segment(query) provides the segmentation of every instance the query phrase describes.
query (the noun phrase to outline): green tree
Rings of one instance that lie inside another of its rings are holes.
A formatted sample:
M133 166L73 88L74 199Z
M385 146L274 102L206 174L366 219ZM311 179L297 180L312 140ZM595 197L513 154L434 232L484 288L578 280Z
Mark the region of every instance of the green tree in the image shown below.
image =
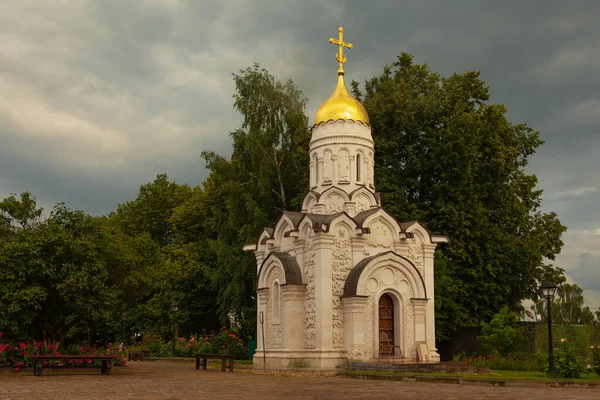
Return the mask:
M242 252L243 245L256 240L263 227L272 224L283 210L292 209L298 210L308 187L308 146L310 137L307 118L305 114L306 98L290 79L285 84L278 81L264 69L256 65L233 75L236 88L234 96L234 106L243 116L242 127L231 134L233 141L233 153L230 160L213 152L203 152L210 174L204 184L204 192L196 194L201 201L187 204L180 212L196 225L181 224L179 230L190 238L190 230L197 230L205 235L208 252L203 255L207 264L211 265L213 283L219 294L218 301L220 315L223 322L233 319L241 322L248 333L255 329L255 287L256 263L254 255Z
M103 227L108 232L112 242L105 244L111 249L109 257L112 281L118 290L120 309L118 313L127 312L132 329L158 332L166 336L172 334L172 315L170 309L173 302L179 303L179 311L176 316L181 334L197 333L204 328L213 329L219 327L215 310L216 296L209 269L200 257L204 249L200 247L194 247L195 241L203 241L205 232L192 229L186 233L182 227L177 235L175 223L188 228L187 216L191 218L190 212L180 219L173 217L181 206L196 208L198 197L193 194L203 191L199 188L193 188L170 181L166 174L161 174L152 182L141 186L137 198L117 207L117 211L105 219ZM193 244L188 244L187 238L193 238Z
M106 323L107 317L114 306L114 294L109 284L107 268L103 261L100 237L99 220L80 211L73 211L60 204L55 207L47 219L41 220L41 209L37 208L35 199L25 192L19 201L14 195L0 203L5 219L11 220L11 235L0 242L0 276L4 277L0 290L0 330L15 338L33 338L47 342L57 342L74 335L93 323Z
M504 305L514 306L523 299L535 296L539 282L545 276L561 277L562 270L545 263L544 259L553 260L563 245L561 237L566 228L560 224L556 214L541 212L542 191L536 188L537 178L524 172L528 159L542 143L537 132L523 124L513 124L508 121L505 106L490 103L489 90L477 72L468 72L444 78L430 71L429 66L414 64L411 55L403 54L390 66L386 66L381 75L365 82L364 104L370 116L376 149L375 180L385 208L400 220L420 220L433 232L451 237L451 244L440 249L436 255L436 328L439 338L445 338L459 326L475 326L490 319ZM357 96L362 96L355 82L352 89Z
M187 185L182 185L169 181L167 174L162 174L157 176L154 181L140 187L139 193L136 199L118 206L116 213L111 217L116 219L122 231L132 236L141 233L147 233L157 243L162 246L170 244L173 238L172 226L169 221L175 208L184 203L191 194L191 188Z
M515 350L516 343L518 332L518 328L517 324L518 320L516 313L511 311L506 305L497 313L493 317L489 323L484 322L481 324L482 328L482 333L479 339L487 350L495 352L504 355L511 353Z
M558 324L587 324L594 322L594 314L588 306L584 306L584 301L583 290L576 284L561 283L557 288L555 296L551 301L552 315L552 322ZM547 320L547 301L544 299L539 299L533 307L535 312L541 316L543 320Z

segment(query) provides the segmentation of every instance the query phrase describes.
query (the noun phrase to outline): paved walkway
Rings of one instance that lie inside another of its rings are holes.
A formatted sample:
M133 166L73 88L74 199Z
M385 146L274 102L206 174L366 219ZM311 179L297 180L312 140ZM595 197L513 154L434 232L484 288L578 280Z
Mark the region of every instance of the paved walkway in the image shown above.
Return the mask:
M31 374L0 373L0 400L31 398L56 399L196 399L279 399L342 399L346 400L363 399L484 399L524 399L528 400L573 399L599 399L600 390L594 389L564 388L507 388L406 382L370 381L318 375L307 377L255 374L250 371L240 371L232 373L222 373L216 370L196 371L192 364L161 362L132 362L128 368L113 368L113 375L101 376L98 370L89 371L67 370L54 371L46 370L43 377L36 377Z

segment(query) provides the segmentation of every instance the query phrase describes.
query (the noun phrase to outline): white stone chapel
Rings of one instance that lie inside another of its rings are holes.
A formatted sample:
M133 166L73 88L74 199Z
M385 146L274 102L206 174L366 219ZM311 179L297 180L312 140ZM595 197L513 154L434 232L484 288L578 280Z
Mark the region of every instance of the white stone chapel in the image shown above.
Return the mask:
M380 358L383 341L392 345L395 356L402 354L406 361L439 361L435 341L434 296L434 251L438 243L447 243L449 238L432 234L417 221L399 222L384 210L374 186L374 143L366 110L348 91L344 81L344 48L352 48L352 44L343 41L343 28L339 27L339 39L329 39L340 48L336 58L339 63L337 86L331 96L318 109L315 116L310 145L310 189L303 202L301 212L284 212L272 228L265 228L256 243L247 245L243 249L255 252L257 263L257 350L254 356L254 365L274 368L296 366L315 368L335 367L349 360L368 360Z

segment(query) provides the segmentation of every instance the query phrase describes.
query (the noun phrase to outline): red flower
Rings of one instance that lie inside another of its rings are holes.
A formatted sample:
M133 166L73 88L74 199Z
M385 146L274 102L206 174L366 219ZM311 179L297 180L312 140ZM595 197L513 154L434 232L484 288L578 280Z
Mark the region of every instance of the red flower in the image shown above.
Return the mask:
M56 345L54 344L50 344L48 347L49 350L54 350L56 349Z
M87 362L87 364L92 364L92 360L88 359Z
M48 361L44 361L43 364L43 366L48 366L49 365Z
M17 367L16 369L15 367L15 372L19 372L20 370L21 369Z
M60 356L61 355L59 351L56 351L55 354L56 356Z

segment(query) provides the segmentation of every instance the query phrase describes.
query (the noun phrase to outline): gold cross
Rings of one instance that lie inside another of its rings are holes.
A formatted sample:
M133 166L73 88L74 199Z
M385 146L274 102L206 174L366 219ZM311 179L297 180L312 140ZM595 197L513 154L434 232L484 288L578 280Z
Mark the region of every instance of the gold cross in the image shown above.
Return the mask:
M339 40L332 38L328 39L330 43L335 44L339 46L339 53L336 53L336 59L339 63L338 75L343 75L344 73L343 65L346 60L346 58L343 53L343 48L345 47L349 49L353 49L353 44L343 41L343 27L340 26L338 29L339 35Z

